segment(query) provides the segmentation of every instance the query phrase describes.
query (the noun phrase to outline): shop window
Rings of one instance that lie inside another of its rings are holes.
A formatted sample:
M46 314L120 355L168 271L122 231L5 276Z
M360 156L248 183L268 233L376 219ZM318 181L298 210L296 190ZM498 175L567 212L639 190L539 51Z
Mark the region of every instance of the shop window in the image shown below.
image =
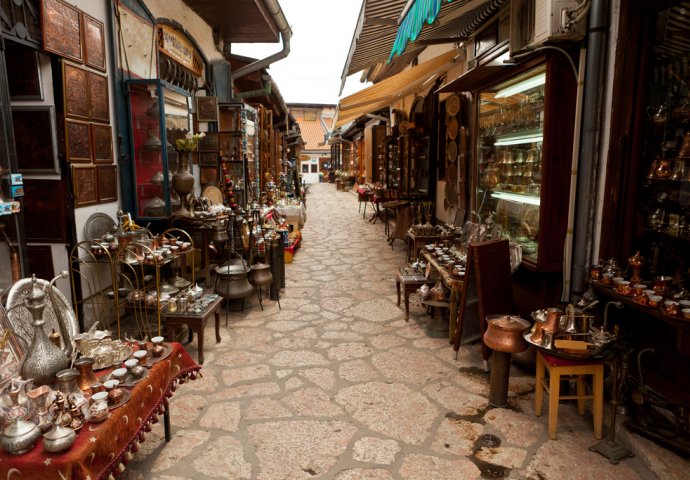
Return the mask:
M309 173L309 165L305 163L306 164L302 164L302 173Z
M311 167L311 173L318 173L318 165L316 164L312 164Z

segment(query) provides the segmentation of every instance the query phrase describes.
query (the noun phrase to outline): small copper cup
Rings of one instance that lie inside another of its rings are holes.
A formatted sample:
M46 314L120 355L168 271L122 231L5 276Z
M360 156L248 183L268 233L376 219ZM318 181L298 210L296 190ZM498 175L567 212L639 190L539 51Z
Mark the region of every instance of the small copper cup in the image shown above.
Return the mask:
M91 389L93 393L93 394L101 392L105 392L106 390L105 386L100 382L96 382L91 385Z
M679 303L675 301L668 300L664 302L664 310L666 314L674 316L679 314L680 309L679 308Z
M602 276L602 266L598 264L590 266L590 279L596 281L597 281L601 280Z

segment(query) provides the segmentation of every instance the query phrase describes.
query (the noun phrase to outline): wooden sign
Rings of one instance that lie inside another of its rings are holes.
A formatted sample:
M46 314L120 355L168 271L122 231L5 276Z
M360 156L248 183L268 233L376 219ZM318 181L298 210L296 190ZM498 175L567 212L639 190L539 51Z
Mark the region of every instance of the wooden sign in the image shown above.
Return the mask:
M168 25L158 25L158 45L160 50L174 60L193 72L198 76L201 76L203 69L203 63L197 54L193 45L183 34L172 27Z
M496 314L515 314L516 310L513 302L510 262L509 242L506 238L470 244L466 264L465 288L459 305L458 325L454 341L454 349L458 351L462 335L463 323L472 290L476 291L477 316L480 332L482 336L486 329L486 316ZM484 363L484 367L488 372L488 360L491 350L482 342L482 355Z

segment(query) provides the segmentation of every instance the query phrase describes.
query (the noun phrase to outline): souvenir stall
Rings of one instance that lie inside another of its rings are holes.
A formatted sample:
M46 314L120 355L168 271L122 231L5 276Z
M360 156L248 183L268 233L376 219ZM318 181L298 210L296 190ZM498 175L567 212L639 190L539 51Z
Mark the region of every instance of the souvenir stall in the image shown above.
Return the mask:
M178 343L167 342L162 336L154 336L150 342L115 339L110 331L93 329L87 333L79 333L75 312L54 285L65 272L49 281L34 277L15 282L9 290L7 309L0 307L2 338L0 345L2 364L0 368L0 422L2 426L0 437L0 472L7 477L20 470L26 479L66 476L70 478L102 478L122 473L126 464L161 415L164 421L166 442L171 438L168 401L178 385L197 378L199 367ZM140 418L141 422L127 422L126 418Z

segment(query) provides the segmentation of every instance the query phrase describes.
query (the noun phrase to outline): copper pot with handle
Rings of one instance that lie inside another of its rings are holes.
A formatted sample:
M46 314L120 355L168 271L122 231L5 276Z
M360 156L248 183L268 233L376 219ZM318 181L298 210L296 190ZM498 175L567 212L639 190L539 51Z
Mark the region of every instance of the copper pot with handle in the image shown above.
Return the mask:
M250 270L244 261L239 264L233 263L217 267L215 270L217 276L214 291L215 293L227 299L238 299L246 297L253 293L254 289L248 280L248 274Z
M527 349L527 344L523 337L523 333L530 327L530 323L518 316L503 314L489 315L486 317L487 323L487 329L484 335L484 343L490 348L497 351L511 353L521 352Z

